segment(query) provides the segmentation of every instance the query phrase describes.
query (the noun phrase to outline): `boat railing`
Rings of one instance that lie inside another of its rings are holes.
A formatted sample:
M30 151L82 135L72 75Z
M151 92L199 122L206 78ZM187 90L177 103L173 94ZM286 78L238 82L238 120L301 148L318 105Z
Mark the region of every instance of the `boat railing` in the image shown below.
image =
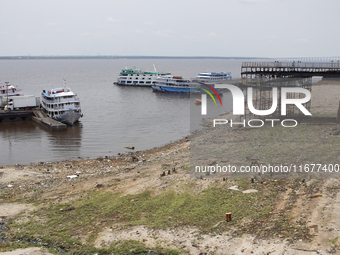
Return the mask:
M340 66L339 61L335 62L332 62L334 61L323 63L325 62L299 62L301 61L295 62L296 61L290 62L282 62L277 61L273 62L243 62L242 64L242 68L301 68L322 69L340 69Z
M78 107L74 106L75 105L71 105L69 106L65 106L67 107L63 106L50 107L46 107L46 110L51 111L59 110L60 112L60 110L65 111L72 109L73 110L78 110L76 109L80 110L82 108Z
M64 98L59 98L59 100L56 100L56 103L69 103L80 102L79 98L77 97L72 97L74 98L62 99Z

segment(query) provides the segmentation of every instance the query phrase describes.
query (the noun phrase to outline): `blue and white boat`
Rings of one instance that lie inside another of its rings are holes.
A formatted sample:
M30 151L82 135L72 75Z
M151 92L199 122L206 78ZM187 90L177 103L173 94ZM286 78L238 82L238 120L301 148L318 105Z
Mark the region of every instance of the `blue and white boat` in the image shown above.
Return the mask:
M79 118L83 116L80 105L80 101L76 94L72 92L70 88L65 87L63 88L58 88L47 90L43 90L41 94L41 105L44 110L45 114L49 117L66 124L72 125L79 120Z
M182 76L165 75L165 76L158 77L155 81L155 83L152 87L153 91L158 92L179 93L188 93L196 91L198 88L197 84L192 84L190 80L182 78Z
M152 87L152 88L154 92L177 93L202 93L213 92L219 94L223 94L223 90L216 90L214 89L215 85L210 83L211 84L208 84L200 82L195 82L191 81L188 79L182 78L182 76L178 76L166 75L167 76L163 76L156 79L155 83Z
M195 80L195 81L200 82L217 82L221 81L230 80L232 79L231 72L226 72L228 73L222 72L205 72L198 74Z

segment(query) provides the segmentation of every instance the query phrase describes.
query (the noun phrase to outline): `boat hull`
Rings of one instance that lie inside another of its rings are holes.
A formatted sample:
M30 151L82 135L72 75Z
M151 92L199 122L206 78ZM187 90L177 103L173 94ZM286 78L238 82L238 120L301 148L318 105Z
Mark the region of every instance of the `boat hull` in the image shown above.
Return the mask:
M128 84L124 83L114 82L113 84L120 86L124 86L139 87L150 87L154 85L155 84L146 84L134 83L130 83Z
M154 92L173 93L179 93L186 94L191 93L202 94L206 94L206 92L197 87L193 88L182 88L174 87L164 86L154 85L156 86L152 86L152 88ZM223 95L223 91L219 89L216 89L217 94ZM214 92L209 89L205 88L212 94L216 94Z
M197 90L197 88L182 88L174 87L166 86L168 87L163 86L156 85L152 86L153 91L156 92L173 93L185 93L196 92Z
M80 113L72 111L70 111L62 115L58 118L56 120L71 126L78 121L79 121L80 117L82 117Z

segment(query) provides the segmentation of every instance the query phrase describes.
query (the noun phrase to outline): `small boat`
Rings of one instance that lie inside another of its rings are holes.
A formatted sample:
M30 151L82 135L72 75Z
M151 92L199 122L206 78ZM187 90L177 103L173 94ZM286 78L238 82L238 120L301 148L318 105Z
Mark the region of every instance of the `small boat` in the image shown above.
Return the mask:
M0 81L0 99L1 97L14 96L21 96L24 94L20 93L23 91L20 89L17 88L19 87L11 85L6 82L6 85L3 85Z
M43 90L41 94L41 106L48 117L69 125L72 125L79 120L79 118L83 116L80 105L80 101L76 94L71 91L71 89L65 86L64 88L58 88L47 90Z
M151 87L155 82L155 81L159 76L170 75L170 73L160 72L157 71L155 67L154 66L154 71L143 71L140 69L123 69L120 73L119 77L117 78L117 82L113 83L117 85L132 86Z
M218 72L220 73L214 72L203 72L205 73L201 73L196 77L195 81L200 82L217 82L221 81L230 80L232 79L231 72L226 73L224 72Z

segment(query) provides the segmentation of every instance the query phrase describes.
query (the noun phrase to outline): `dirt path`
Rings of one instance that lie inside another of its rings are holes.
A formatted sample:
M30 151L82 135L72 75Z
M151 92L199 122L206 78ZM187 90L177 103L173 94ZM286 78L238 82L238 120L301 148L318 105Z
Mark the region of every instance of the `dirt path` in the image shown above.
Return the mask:
M25 249L18 249L14 251L4 252L0 252L0 255L53 255L53 254L46 251L45 249L41 248L27 248Z

